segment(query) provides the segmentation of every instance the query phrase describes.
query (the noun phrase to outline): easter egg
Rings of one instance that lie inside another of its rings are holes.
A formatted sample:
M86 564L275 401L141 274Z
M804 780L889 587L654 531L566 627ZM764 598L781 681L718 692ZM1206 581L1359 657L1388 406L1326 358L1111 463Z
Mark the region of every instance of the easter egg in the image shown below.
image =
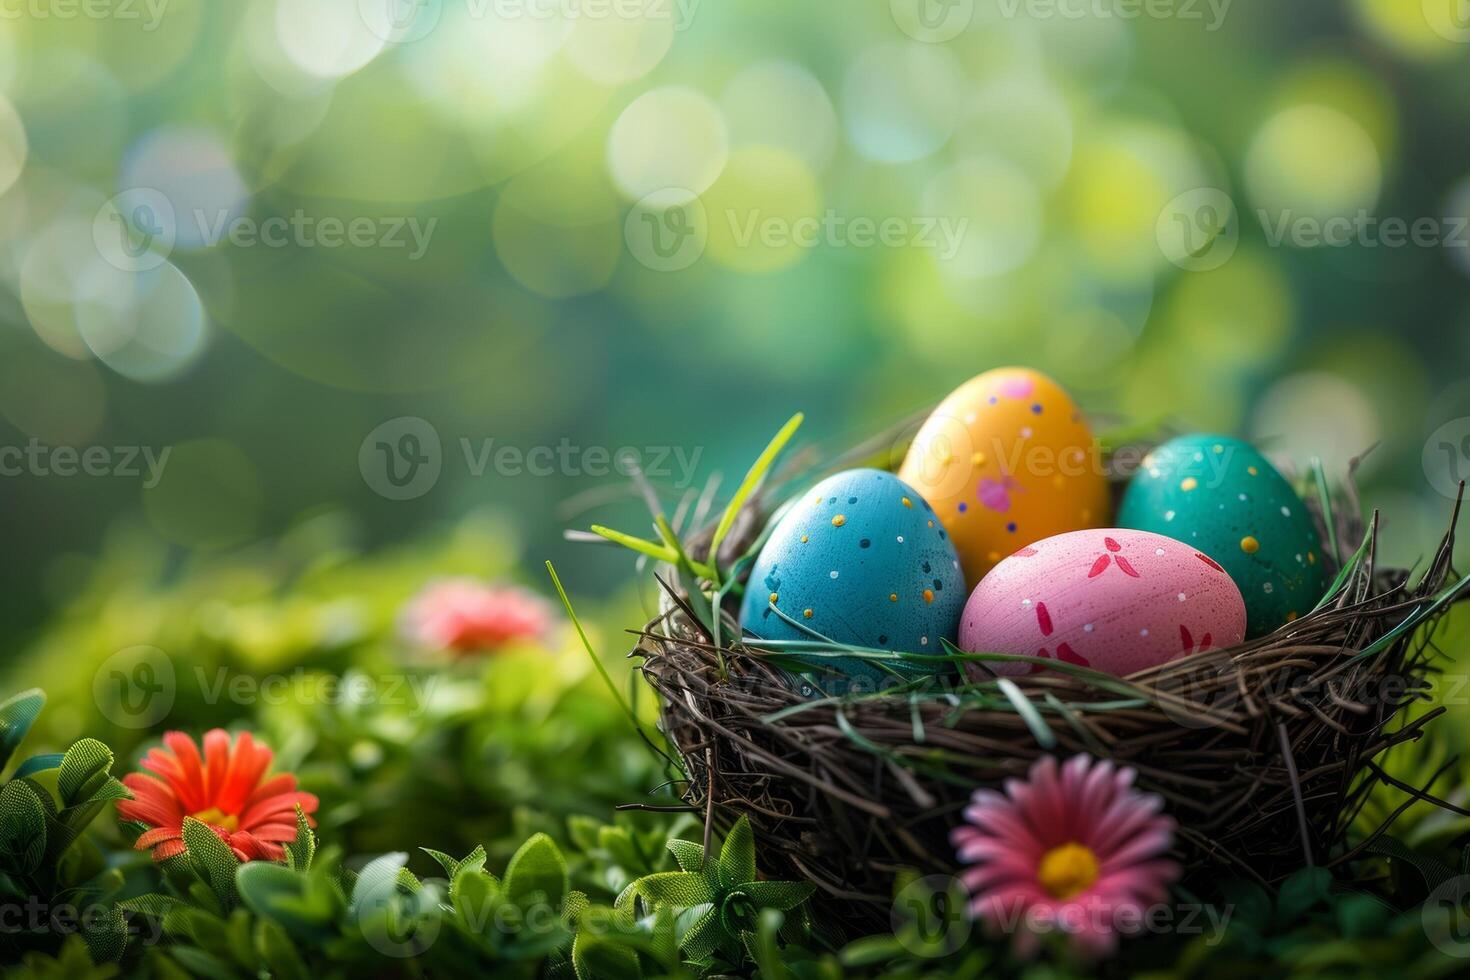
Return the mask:
M1191 545L1158 534L1130 529L1092 529L1064 533L1027 545L1002 561L976 586L962 613L959 646L971 653L1011 653L1056 660L1124 676L1188 654L1237 644L1245 638L1246 610L1239 589L1218 563ZM1045 669L1036 663L989 661L964 665L972 679L984 679L989 673L1018 674Z
M1233 577L1246 601L1249 638L1263 635L1315 608L1327 585L1319 537L1312 518L1291 486L1260 452L1246 442L1219 435L1195 434L1176 438L1151 451L1128 486L1118 512L1119 525L1171 535L1212 557Z
M921 426L898 473L926 498L950 532L968 580L975 583L1000 560L1025 544L1067 531L1107 524L1110 500L1101 458L1087 423L1067 393L1051 379L1027 368L1009 367L986 372L961 385L944 400Z
M955 550L945 529L921 496L890 473L872 469L855 469L826 478L793 504L775 525L751 569L741 610L741 626L759 640L831 640L837 643L891 651L943 655L943 639L953 640L966 589ZM891 674L886 665L912 677L941 669L924 662L883 661L883 667L856 657L801 658L821 670L815 682L828 693L851 688L833 677L832 672L864 681L870 691Z

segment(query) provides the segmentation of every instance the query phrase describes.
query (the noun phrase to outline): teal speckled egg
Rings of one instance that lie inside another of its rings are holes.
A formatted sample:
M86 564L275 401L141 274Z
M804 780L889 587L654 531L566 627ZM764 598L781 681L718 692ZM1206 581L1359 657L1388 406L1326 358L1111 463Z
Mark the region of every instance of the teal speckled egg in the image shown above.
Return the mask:
M751 570L741 611L741 624L758 647L759 639L812 640L815 634L843 644L893 651L943 655L942 639L954 640L967 593L955 548L934 512L918 493L889 473L871 468L843 471L822 481L795 502L774 527ZM824 691L872 690L892 674L870 661L852 657L817 657L804 661L822 669L810 677ZM907 677L937 672L933 663L886 661Z
M1118 514L1118 525L1167 535L1189 544L1219 563L1237 584L1246 603L1248 638L1264 635L1314 608L1327 586L1320 540L1312 518L1291 486L1260 452L1244 441L1212 434L1193 434L1172 439L1149 454L1128 487Z

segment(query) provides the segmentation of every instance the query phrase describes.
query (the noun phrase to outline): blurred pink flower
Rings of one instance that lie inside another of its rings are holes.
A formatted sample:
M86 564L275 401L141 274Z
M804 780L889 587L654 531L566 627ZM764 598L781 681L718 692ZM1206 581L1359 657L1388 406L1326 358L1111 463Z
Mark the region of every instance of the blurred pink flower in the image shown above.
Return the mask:
M1086 958L1103 958L1115 949L1119 933L1143 927L1148 907L1163 900L1180 868L1163 857L1172 846L1174 822L1160 813L1162 798L1132 789L1135 771L1079 754L1060 766L1050 755L1033 763L1027 781L1007 780L1004 794L988 789L977 790L964 813L967 823L952 830L951 839L965 868L960 874L971 895L970 914L995 929L1013 934L1018 955L1034 954L1041 933L1056 931L1070 935L1073 950Z
M554 621L550 604L531 591L517 586L488 584L473 578L461 577L432 582L405 606L401 620L402 633L417 646L437 650L449 650L462 655L495 650L515 641L540 639L548 633Z

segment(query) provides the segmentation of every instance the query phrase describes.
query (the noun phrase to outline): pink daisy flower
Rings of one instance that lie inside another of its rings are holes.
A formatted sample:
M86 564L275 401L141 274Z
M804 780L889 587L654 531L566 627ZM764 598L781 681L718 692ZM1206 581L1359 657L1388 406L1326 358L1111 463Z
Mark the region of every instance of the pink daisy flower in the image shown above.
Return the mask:
M1068 933L1073 950L1087 958L1103 958L1115 949L1119 932L1139 927L1149 906L1163 900L1180 868L1164 857L1172 845L1174 821L1161 814L1162 798L1133 789L1135 770L1078 754L1061 766L1049 755L1034 763L1026 781L1008 779L1004 794L988 789L977 790L964 814L967 824L953 829L951 839L965 868L960 877L971 894L970 914L996 930L1013 933L1016 952L1023 957L1035 953L1041 932Z
M541 639L549 630L554 619L549 604L534 593L516 586L492 586L472 578L460 577L431 583L405 607L401 622L402 633L412 642L421 647L464 654L494 650L515 641Z

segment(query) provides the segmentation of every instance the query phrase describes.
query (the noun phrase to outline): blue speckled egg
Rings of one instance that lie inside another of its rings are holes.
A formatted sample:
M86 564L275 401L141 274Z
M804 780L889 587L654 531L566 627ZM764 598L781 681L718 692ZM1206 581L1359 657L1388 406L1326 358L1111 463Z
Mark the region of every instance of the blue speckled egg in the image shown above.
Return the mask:
M870 468L840 472L818 483L789 509L773 529L751 571L741 612L742 627L756 638L782 640L815 639L815 634L840 643L892 651L943 654L942 638L953 641L967 593L955 548L934 512L918 493L890 473ZM858 658L812 658L806 661L821 669L809 677L824 692L870 689L892 676L884 668ZM909 677L949 669L945 664L886 661Z
M1251 444L1221 435L1193 434L1175 438L1152 451L1130 483L1118 513L1119 526L1164 534L1193 546L1222 566L1239 588L1246 604L1248 639L1266 634L1316 607L1327 585L1319 537L1311 515L1285 478Z

